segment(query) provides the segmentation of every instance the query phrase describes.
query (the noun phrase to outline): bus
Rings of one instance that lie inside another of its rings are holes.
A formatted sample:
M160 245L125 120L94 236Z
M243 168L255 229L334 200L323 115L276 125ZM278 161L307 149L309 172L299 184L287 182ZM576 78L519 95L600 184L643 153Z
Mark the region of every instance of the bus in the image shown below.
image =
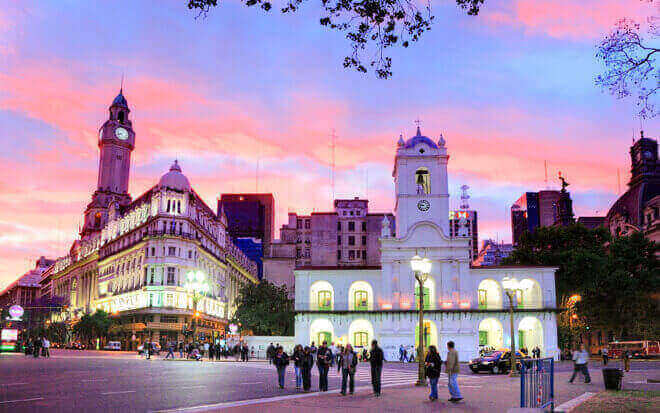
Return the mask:
M622 341L610 342L608 346L609 348L609 357L614 358L621 358L623 353L629 350L633 358L653 358L660 357L660 341L644 340L639 341Z

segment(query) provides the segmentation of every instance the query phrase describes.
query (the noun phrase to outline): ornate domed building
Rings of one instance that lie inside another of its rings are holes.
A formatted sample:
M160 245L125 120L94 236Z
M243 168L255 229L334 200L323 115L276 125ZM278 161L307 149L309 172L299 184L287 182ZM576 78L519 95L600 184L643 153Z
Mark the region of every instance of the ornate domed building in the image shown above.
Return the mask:
M100 159L98 184L85 213L85 222L80 239L75 241L67 255L58 259L45 273L41 282L43 295L62 297L69 306L59 317L71 321L100 309L110 313L119 323L114 332L115 338L121 340L125 349L134 349L147 338L160 342L189 340L194 331L198 339L224 335L226 326L236 306L236 299L240 285L257 281L257 267L227 237L226 218L223 213L217 215L194 190L176 160L153 187L132 201L128 191L131 153L134 147L135 134L128 116L130 112L126 98L120 93L111 104L109 118L99 130ZM191 277L205 285L203 291L193 292L187 287Z

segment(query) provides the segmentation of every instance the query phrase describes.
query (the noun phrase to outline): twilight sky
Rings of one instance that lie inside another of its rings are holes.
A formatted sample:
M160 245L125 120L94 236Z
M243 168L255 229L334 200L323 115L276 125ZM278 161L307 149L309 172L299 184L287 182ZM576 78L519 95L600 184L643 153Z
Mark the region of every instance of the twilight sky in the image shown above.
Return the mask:
M623 191L629 175L628 148L640 125L631 102L618 101L593 86L593 77L600 69L594 57L595 45L621 16L642 20L659 12L657 2L634 0L487 0L480 17L468 17L449 0L432 2L437 19L432 31L411 48L393 51L394 78L385 80L344 70L340 64L350 45L341 35L318 26L317 1L309 1L297 15L267 14L227 0L203 20L185 8L186 0L89 2L66 0L11 0L0 9L0 140L2 144L0 184L0 289L29 269L40 255L63 256L73 240L95 186L98 160L97 132L118 89L122 73L136 136L130 190L134 198L153 185L176 157L194 187L213 209L222 192L251 192L257 190L275 193L278 230L288 211L305 212L331 210L330 147L332 129L337 133L336 166L336 197L368 196L372 212L393 210L392 165L397 136L414 134L414 118L422 119L422 133L435 139L443 132L449 152L451 207L458 207L461 184L471 186L471 207L478 210L480 238L510 239L509 207L524 191L544 188L544 159L548 162L551 187L557 188L556 174L559 169L568 177L576 215L603 215L617 196L617 168ZM658 119L643 124L648 136L657 136Z

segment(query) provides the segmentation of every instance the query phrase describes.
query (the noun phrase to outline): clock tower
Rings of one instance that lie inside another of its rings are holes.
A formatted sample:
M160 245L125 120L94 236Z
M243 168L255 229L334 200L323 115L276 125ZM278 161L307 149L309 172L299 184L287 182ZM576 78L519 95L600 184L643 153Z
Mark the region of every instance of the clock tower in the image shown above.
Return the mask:
M418 125L416 135L405 141L401 136L398 142L393 175L395 183L396 203L395 209L396 219L396 236L400 238L405 237L411 227L418 222L425 221L435 223L449 238L449 201L447 171L448 157L444 139L441 135L437 143L422 134Z
M114 201L121 206L129 204L131 200L128 190L131 152L134 148L135 136L129 116L130 110L121 89L109 108L109 117L99 130L99 136L98 145L100 149L100 153L97 188L92 197L92 201L88 205L85 212L85 220L81 235L85 236L101 230L107 221L107 213L110 203Z

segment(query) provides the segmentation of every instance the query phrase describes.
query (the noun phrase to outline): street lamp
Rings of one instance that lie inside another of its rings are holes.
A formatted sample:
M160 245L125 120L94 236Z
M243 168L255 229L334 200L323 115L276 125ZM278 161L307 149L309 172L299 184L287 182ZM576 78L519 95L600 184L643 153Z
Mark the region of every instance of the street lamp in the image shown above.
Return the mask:
M196 326L197 322L196 321L199 315L199 311L197 309L197 304L200 299L209 292L210 289L204 273L200 271L190 271L187 275L186 281L183 287L184 287L185 291L192 295L194 308L193 317L191 321L193 329L193 341L195 340Z
M516 377L519 375L517 371L516 360L515 335L514 324L514 299L516 294L516 290L518 286L518 282L515 277L511 277L505 276L502 280L502 284L504 288L506 295L508 296L510 305L509 310L510 316L511 338L511 362L510 377Z
M432 265L432 261L425 257L425 258L415 255L411 260L411 267L414 273L416 279L419 285L419 323L418 332L419 336L418 353L418 380L416 384L418 386L425 386L424 351L424 327L423 323L424 295L424 284L430 273Z

